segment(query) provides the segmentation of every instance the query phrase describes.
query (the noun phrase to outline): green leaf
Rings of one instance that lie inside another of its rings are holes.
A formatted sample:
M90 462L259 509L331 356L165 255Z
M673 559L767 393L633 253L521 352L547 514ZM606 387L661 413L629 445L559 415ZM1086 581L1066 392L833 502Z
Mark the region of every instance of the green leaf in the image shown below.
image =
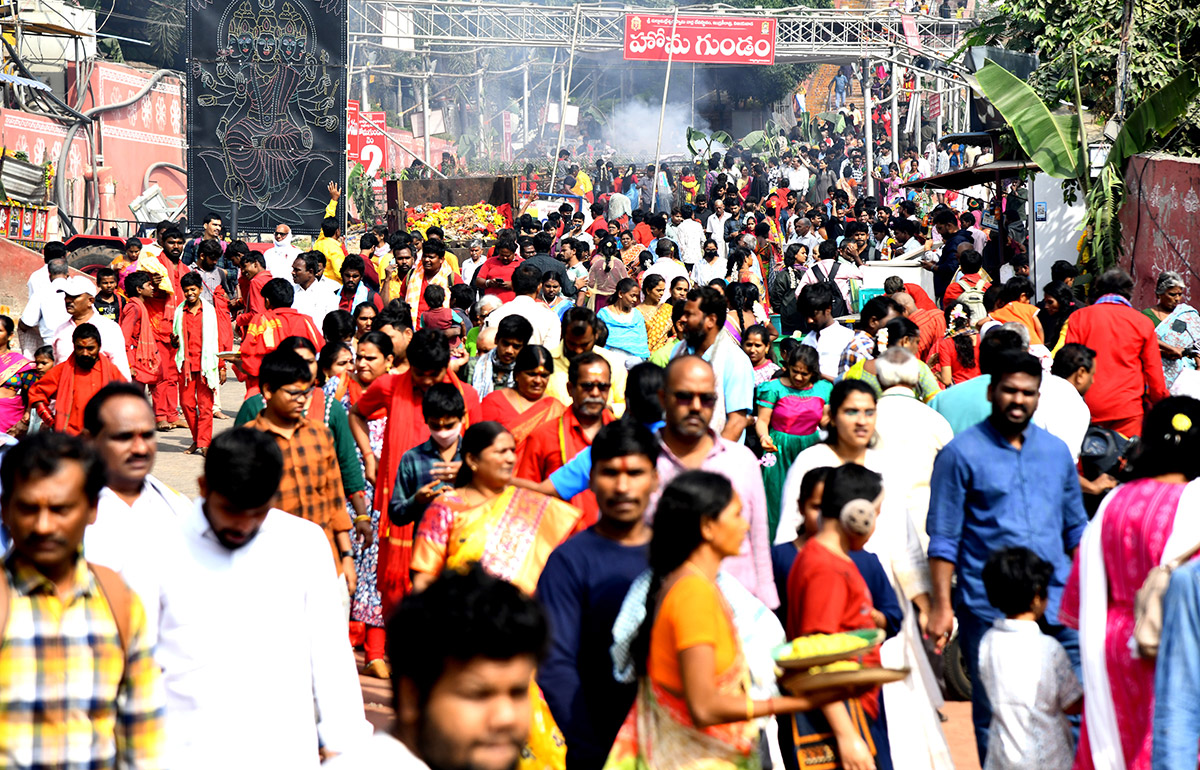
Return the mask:
M1022 148L1044 172L1058 178L1075 178L1081 174L1077 116L1054 116L1030 86L990 60L977 74L977 79L983 92L1009 124Z
M741 145L752 151L756 151L762 148L766 142L766 136L765 132L761 130L757 130L749 133L740 140Z
M1122 170L1128 158L1151 148L1155 139L1174 129L1179 119L1186 114L1192 101L1200 94L1200 70L1189 68L1160 90L1154 93L1131 112L1114 142L1106 163L1114 164Z

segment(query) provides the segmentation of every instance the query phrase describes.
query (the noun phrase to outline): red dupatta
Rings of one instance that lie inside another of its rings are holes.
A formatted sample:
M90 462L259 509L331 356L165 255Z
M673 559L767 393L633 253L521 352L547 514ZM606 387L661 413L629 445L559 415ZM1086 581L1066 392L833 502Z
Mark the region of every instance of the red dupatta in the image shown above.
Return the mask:
M77 368L75 355L73 353L68 359L60 377L55 403L54 427L57 432L66 432L72 411L75 407L74 401L75 379ZM125 381L125 377L106 354L99 354L94 368L99 370L102 380L101 385L116 381L121 382Z
M140 296L129 297L121 313L122 319L138 316L137 322L139 329L136 339L126 339L133 353L130 362L131 374L134 381L144 384L157 382L160 371L160 362L148 310Z

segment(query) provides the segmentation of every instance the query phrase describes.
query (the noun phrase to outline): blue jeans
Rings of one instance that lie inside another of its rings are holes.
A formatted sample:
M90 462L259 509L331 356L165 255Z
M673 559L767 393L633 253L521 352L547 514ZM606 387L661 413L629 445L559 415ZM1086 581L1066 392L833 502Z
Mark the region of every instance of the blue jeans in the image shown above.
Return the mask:
M967 667L968 674L972 684L972 716L980 764L984 766L987 753L988 736L992 714L990 703L986 692L979 679L979 648L984 633L992 627L992 622L976 615L968 609L960 605L956 609L958 624L958 639ZM1082 681L1078 635L1077 630L1064 626L1053 626L1041 622L1043 632L1055 637L1065 649L1077 677ZM1070 719L1077 743L1079 735L1080 718L1073 715Z

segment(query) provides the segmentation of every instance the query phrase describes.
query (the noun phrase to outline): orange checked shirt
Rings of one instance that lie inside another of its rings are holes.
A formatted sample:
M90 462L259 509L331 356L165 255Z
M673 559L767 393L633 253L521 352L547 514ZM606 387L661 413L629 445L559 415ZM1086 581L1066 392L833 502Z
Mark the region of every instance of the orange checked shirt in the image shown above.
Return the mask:
M287 512L318 524L324 530L340 572L341 562L335 540L336 533L349 531L353 526L346 509L340 470L331 432L323 423L302 419L290 438L282 434L261 414L246 426L272 434L282 453L284 460L283 476L279 488L280 497L277 507Z

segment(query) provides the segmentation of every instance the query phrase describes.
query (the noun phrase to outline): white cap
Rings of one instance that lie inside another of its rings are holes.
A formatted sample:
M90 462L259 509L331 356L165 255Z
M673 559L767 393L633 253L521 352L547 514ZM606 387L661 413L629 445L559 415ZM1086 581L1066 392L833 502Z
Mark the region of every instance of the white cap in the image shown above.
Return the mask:
M61 282L56 282L57 285L56 292L66 294L72 296L78 296L84 294L88 294L94 296L97 294L97 289L94 283L84 275L71 275Z

